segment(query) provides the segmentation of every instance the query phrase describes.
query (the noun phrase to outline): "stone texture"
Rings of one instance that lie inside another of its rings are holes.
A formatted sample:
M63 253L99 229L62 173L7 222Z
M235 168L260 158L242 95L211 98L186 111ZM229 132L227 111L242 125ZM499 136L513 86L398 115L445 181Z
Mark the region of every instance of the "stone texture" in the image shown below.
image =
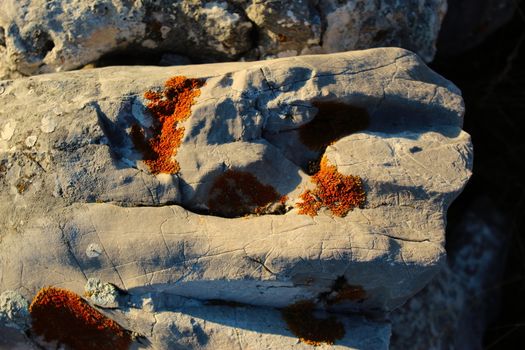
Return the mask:
M25 298L18 293L13 291L4 291L0 296L0 325L6 327L17 328L23 330L28 329L30 324L29 317L29 304Z
M449 235L451 242L448 246L448 262L444 269L436 276L428 286L390 316L393 326L391 349L419 348L424 349L483 349L484 334L492 319L498 312L500 295L498 286L501 286L508 243L506 238L508 227L507 220L495 207L494 203L484 196L476 199L464 212L461 220L451 231Z
M169 306L170 311L162 310L153 310L153 312L140 314L133 310L118 315L114 312L112 316L134 325L150 336L152 347L184 349L230 349L234 348L243 349L311 349L312 346L299 341L296 335L290 332L279 311L274 309L244 306L232 306L208 305L195 301L183 301L179 299L175 306L172 297ZM368 349L373 350L388 349L390 334L390 325L386 322L374 322L360 316L351 316L337 315L337 320L343 324L346 334L333 345L323 344L317 348L322 349ZM324 318L330 316L325 313L319 313L318 318Z
M96 278L89 278L84 288L84 293L94 305L104 308L117 308L119 305L119 292L115 286L109 283L103 283L100 279Z
M442 265L444 258L444 219L446 210L468 180L472 163L472 149L469 136L462 131L463 102L457 87L428 69L414 53L395 48L254 62L161 68L143 67L117 67L55 74L2 82L0 101L0 214L0 291L11 289L31 298L38 289L47 285L69 288L80 294L88 278L95 277L128 291L132 297L163 293L205 300L217 299L259 306L284 307L301 300L312 300L321 309L381 314L395 308L424 287ZM130 135L134 123L148 131L152 124L142 93L150 89L159 89L168 78L181 75L206 81L191 109L191 116L181 124L186 130L176 157L181 169L176 175L150 173ZM368 197L365 205L340 218L324 210L314 217L300 215L296 206L303 191L313 187L306 170L322 155L342 173L361 176ZM287 198L280 213L226 218L209 214L209 197L216 179L230 169L249 173ZM312 149L303 137L320 120L342 126L362 123L364 117L367 122L359 129L326 141L327 147ZM333 107L344 112L336 119L328 112Z
M442 19L446 11L446 0L377 1L367 0L299 0L273 1L251 0L207 1L148 1L100 0L89 2L79 0L57 1L29 0L3 0L0 16L0 79L5 78L76 69L93 62L107 62L108 55L118 55L118 59L108 61L114 64L133 63L129 56L144 57L151 63L157 64L161 54L181 54L197 62L229 61L240 59L259 59L278 56L291 56L315 53L328 53L385 46L399 46L417 52L428 62L434 57L435 43Z

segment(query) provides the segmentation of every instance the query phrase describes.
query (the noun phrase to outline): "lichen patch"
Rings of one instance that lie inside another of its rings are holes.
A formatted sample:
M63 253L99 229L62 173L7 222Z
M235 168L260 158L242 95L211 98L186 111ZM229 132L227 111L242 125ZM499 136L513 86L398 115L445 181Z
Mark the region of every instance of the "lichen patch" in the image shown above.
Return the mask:
M177 76L166 81L163 92L148 91L143 95L148 101L147 108L154 120L154 124L151 129L153 136L146 140L146 132L137 124L132 125L130 136L135 146L143 155L144 162L153 174L167 173L168 174L175 174L181 169L178 163L174 158L176 155L178 147L181 145L184 134L184 127L180 126L180 123L186 120L191 114L191 106L195 103L195 99L200 95L200 88L204 85L204 81L199 79L192 79L181 76Z
M299 128L299 134L301 142L313 151L318 151L322 153L327 146L343 137L347 136L358 131L368 128L370 118L368 113L365 109L338 102L324 102L318 101L311 103L319 110L313 120Z
M307 190L300 195L302 202L296 203L299 210L299 214L304 214L312 216L316 216L322 208L328 208L335 216L344 217L350 211L357 207L362 207L366 200L366 195L360 177L351 175L344 175L338 172L336 166L329 164L325 156L321 160L319 170L311 179L316 186L313 190Z
M299 301L287 307L282 310L282 316L291 332L297 336L304 343L315 346L319 346L325 343L330 345L334 344L336 340L344 338L345 332L343 324L333 316L323 319L317 318L314 314L314 303L305 299L304 301Z
M212 214L228 217L236 217L251 214L263 214L278 211L278 207L284 206L287 199L287 196L281 196L272 186L263 184L258 180L256 176L248 172L230 169L224 172L223 174L216 178L209 193L208 206ZM276 208L272 208L275 204Z
M48 287L40 290L31 303L29 310L32 320L32 331L47 341L56 341L73 349L94 350L121 350L128 349L132 342L130 333L114 321L108 318L92 307L84 299L72 292L64 289Z

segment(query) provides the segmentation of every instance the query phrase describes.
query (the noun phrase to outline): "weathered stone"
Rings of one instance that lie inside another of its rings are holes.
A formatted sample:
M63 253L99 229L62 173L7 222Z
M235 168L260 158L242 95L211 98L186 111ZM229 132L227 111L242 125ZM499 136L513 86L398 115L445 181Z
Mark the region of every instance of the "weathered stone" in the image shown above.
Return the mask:
M446 0L377 1L367 0L333 0L270 1L252 0L206 1L202 0L180 1L150 1L100 0L89 2L79 0L57 1L31 0L3 0L0 16L0 79L75 69L97 61L107 62L107 55L118 55L117 63L134 63L130 56L147 58L149 63L157 64L161 54L181 54L197 62L230 61L240 59L259 59L278 56L290 56L315 53L327 53L386 46L399 46L416 52L428 62L434 57L434 45L446 7Z
M115 286L109 283L103 283L100 279L94 278L89 278L84 288L85 294L94 305L105 308L115 308L119 306L119 292Z
M213 60L231 60L250 48L249 32L252 26L243 13L227 2L183 1L141 1L101 0L89 2L79 0L57 1L23 0L25 1L3 1L0 17L0 26L5 32L5 49L0 59L0 77L15 74L28 75L75 69L97 60L106 54L126 52L133 55L169 52L177 52L192 57Z
M444 259L444 219L446 210L468 180L472 163L470 137L462 131L463 102L458 88L426 67L414 53L393 48L265 61L162 68L144 67L116 67L55 74L1 82L0 107L0 272L0 290L16 290L30 299L42 286L53 285L81 292L88 278L95 277L127 290L134 299L155 293L273 307L283 307L305 300L330 311L352 310L380 314L394 309L425 286L439 269ZM315 189L310 174L322 155L325 166L335 166L340 175L360 177L367 200L342 218L325 208L315 216L301 215L298 205L306 191ZM159 90L170 77L185 75L168 81L179 90L165 91L179 106L168 117L181 118L166 136L181 135L180 146L152 156L154 135L159 131L158 93L143 94L150 89ZM245 202L253 190L262 197L276 197L264 205ZM181 311L179 326L192 321ZM243 184L233 190L218 185L224 183ZM214 311L203 308L202 318L213 317ZM174 173L155 173L165 165ZM228 340L217 335L217 344Z
M458 225L453 228L449 235L448 263L425 289L412 298L402 307L392 313L390 318L393 326L391 349L419 348L424 349L482 349L484 334L492 319L498 312L500 294L498 286L501 286L508 243L506 238L509 223L496 208L493 202L484 197L476 199L470 207L466 208Z
M81 291L88 277L96 277L136 293L159 290L199 299L224 299L250 304L282 307L303 299L316 300L330 308L380 312L394 309L423 287L439 269L444 256L444 213L470 176L472 153L469 136L461 131L463 106L457 87L429 70L415 54L399 49L378 49L359 52L304 57L262 62L159 68L111 68L57 74L3 82L4 93L0 95L2 225L0 290L24 288L28 297L44 285L57 285ZM168 78L182 74L205 81L188 119L182 123L185 134L176 156L181 171L176 175L151 173L131 137L132 125L140 125L148 135L152 121L144 106L143 91L160 87ZM326 160L342 173L360 176L368 198L362 209L357 208L341 219L324 210L315 217L299 214L300 194L314 186L304 169L324 153ZM280 214L227 218L210 215L210 196L216 182L228 170L249 173L262 184L285 196ZM330 146L312 149L302 135L316 115L330 123L325 110L331 104L351 106L336 123L342 126L360 118L368 118L363 130L324 141ZM334 304L325 298L334 291L337 282L365 296Z
M13 291L4 291L0 296L0 326L3 326L15 328L22 330L26 330L30 324L29 313L28 309L29 305L26 299L18 293Z
M103 310L107 315L137 333L137 343L147 348L202 349L309 349L313 347L305 343L307 339L299 340L297 335L290 330L294 325L288 324L282 316L282 311L275 309L249 306L215 300L203 301L174 296L169 294L160 293L150 295L134 301L135 307L125 309ZM341 338L336 339L334 345L322 344L322 349L388 349L390 334L390 323L383 321L374 321L358 315L331 314L326 312L317 311L314 316L319 320L331 318L342 327L344 333ZM314 338L320 334L312 334Z

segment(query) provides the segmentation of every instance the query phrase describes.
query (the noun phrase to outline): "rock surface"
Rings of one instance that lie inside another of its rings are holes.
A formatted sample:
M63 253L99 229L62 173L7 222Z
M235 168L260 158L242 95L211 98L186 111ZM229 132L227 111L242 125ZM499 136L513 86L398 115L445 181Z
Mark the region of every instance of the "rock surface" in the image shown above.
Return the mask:
M290 331L290 325L285 322L280 311L274 309L224 303L214 300L204 302L161 293L147 296L141 299L133 299L134 307L106 311L107 315L141 335L135 344L140 348L211 349L313 349L311 345L298 340L297 336ZM361 316L351 315L333 315L318 311L316 317L321 320L332 316L344 328L344 335L333 344L321 344L315 349L364 349L377 350L388 349L391 329L390 324L384 321L372 321Z
M160 292L197 299L218 300L281 308L305 299L331 311L352 311L380 314L394 309L425 286L442 265L444 256L444 219L446 210L468 180L472 163L472 149L469 136L462 131L463 103L458 88L426 67L414 53L392 48L329 55L307 56L259 62L161 68L143 67L119 67L64 73L1 82L0 107L0 238L0 291L15 289L30 299L42 286L53 285L81 292L88 278L97 277L137 296ZM321 156L341 174L361 177L367 202L342 217L322 209L317 216L300 215L301 194L314 187L309 174ZM138 136L149 137L159 130L151 104L159 94L142 95L150 89L159 90L169 78L182 75L196 80L177 78L179 83L199 82L194 88L177 90L177 112L191 108L170 135L182 133L178 150L170 149L165 164L181 167L175 174L156 174ZM278 206L259 207L252 214L232 202L258 188L281 195ZM218 187L220 183L242 184L249 179L248 191L241 193ZM218 212L213 205L219 199Z
M461 220L448 235L453 242L448 244L448 263L424 290L411 299L402 307L394 311L390 317L393 329L391 349L399 349L415 348L422 349L483 349L483 336L493 317L498 313L500 294L499 289L503 282L502 278L508 247L506 238L509 225L492 201L485 197L479 197L470 207L466 208Z
M255 0L203 1L145 1L103 0L88 2L79 0L57 1L31 0L3 0L0 16L0 79L5 78L76 69L96 61L104 62L108 55L119 55L120 61L130 56L149 57L149 64L153 58L166 53L186 55L195 62L225 61L318 53L326 53L385 46L399 46L417 52L428 62L434 57L435 43L442 19L446 11L446 0L413 0L406 2L360 0L356 1L316 0L290 0L275 2Z

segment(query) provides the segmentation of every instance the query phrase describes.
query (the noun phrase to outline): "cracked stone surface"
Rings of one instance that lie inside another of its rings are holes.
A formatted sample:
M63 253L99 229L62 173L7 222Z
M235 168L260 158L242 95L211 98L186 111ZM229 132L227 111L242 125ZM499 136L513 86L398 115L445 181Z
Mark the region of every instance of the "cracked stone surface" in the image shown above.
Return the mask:
M319 308L334 312L352 311L380 315L399 306L424 287L439 270L444 260L444 220L447 208L462 189L472 172L472 147L469 136L462 131L463 103L458 88L426 67L418 56L406 50L391 48L263 61L162 68L146 67L115 67L54 74L0 82L0 221L0 291L15 290L30 300L42 286L53 285L81 293L88 278L94 277L128 291L133 296L161 293L203 300L220 300L266 307L284 307L301 300L314 300ZM151 89L160 89L168 78L181 75L206 81L186 121L184 137L176 157L181 169L177 175L152 175L130 138L132 124L152 125L142 93ZM284 213L229 218L208 215L208 198L215 179L229 169L249 172L287 198ZM340 218L322 210L317 216L300 215L296 206L303 191L314 186L305 169L322 155L342 173L361 177L368 198L365 204ZM302 136L331 105L343 110L343 126L367 117L366 125L327 143L326 149L310 149ZM360 291L358 297L336 298L344 288Z
M162 294L148 295L144 298L133 300L134 307L111 310L106 310L105 314L145 337L137 342L139 348L212 349L312 349L312 346L299 341L295 335L291 333L278 310L244 305L222 305L215 301L207 302ZM373 350L388 349L391 327L387 321L373 321L359 315L336 315L337 319L345 328L345 336L333 345L323 344L315 348L322 349L369 349ZM318 312L317 317L324 318L330 315L325 312Z
M448 260L443 270L419 293L411 299L402 307L394 311L390 316L393 334L390 346L394 349L416 348L421 349L443 349L447 348L468 349L483 349L483 335L494 317L498 312L501 295L497 287L501 285L504 272L504 264L508 249L507 233L509 229L508 220L487 197L479 196L470 206L466 207L461 220L450 233L450 241L447 248ZM421 335L414 338L414 334Z
M104 60L118 54L120 65L124 59L132 63L131 57L152 57L168 54L158 60L164 64L173 63L173 54L181 54L196 62L211 62L244 59L248 60L319 53L329 53L374 47L399 46L416 52L427 61L432 60L435 52L435 43L446 8L446 0L418 0L402 1L380 0L293 0L279 1L245 0L211 1L198 0L184 1L148 1L100 0L88 2L80 0L55 1L33 0L3 0L0 16L0 79L77 69L87 64Z

